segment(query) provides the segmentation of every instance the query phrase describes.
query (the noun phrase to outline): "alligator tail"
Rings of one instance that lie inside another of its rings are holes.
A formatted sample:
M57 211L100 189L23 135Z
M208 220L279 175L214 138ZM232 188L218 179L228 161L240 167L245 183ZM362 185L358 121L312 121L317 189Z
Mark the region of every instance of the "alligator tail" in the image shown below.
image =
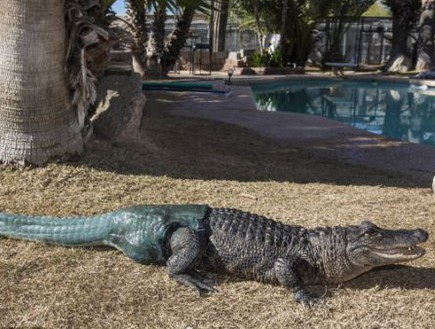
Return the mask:
M4 213L0 212L0 236L37 241L40 241L51 244L57 244L67 246L90 246L105 245L105 241L112 231L113 221L106 215L102 215L91 217L63 218L59 218L47 216L37 216L19 215Z

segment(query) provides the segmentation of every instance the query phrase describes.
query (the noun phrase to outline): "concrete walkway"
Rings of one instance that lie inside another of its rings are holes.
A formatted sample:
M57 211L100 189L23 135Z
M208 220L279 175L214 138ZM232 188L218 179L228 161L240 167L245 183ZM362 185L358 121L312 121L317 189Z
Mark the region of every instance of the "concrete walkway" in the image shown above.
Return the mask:
M411 176L431 186L433 176L435 172L435 147L413 144L406 142L394 141L324 118L293 113L257 111L255 105L250 87L238 85L241 81L239 80L231 88L232 92L228 97L221 94L199 93L183 93L171 114L181 116L211 120L234 124L248 128L265 137L271 138L284 144L309 151L323 157L331 158L380 170ZM220 80L213 80L215 89L227 90L228 86L224 85L222 76ZM269 77L265 79L275 79Z

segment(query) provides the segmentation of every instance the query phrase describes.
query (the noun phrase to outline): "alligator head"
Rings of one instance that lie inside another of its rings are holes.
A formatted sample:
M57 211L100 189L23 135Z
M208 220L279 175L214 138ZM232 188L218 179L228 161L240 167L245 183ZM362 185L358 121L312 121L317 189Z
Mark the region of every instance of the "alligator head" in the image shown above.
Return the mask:
M380 228L371 222L366 221L357 226L351 226L346 229L346 252L348 260L352 265L355 276L368 271L375 267L394 264L394 263L407 262L419 258L425 254L425 250L417 245L423 243L428 240L428 233L422 229L408 230L389 230Z

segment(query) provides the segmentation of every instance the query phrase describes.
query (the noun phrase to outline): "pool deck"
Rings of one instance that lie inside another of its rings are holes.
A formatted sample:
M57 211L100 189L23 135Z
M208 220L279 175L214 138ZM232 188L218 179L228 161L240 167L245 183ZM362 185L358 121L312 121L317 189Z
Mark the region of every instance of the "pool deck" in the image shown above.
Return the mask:
M249 86L256 82L275 81L312 78L309 74L300 76L264 76L234 77L230 95L185 92L179 98L175 107L171 111L172 115L204 119L239 125L247 128L265 137L274 139L280 143L305 150L325 158L330 158L379 170L410 176L418 180L425 186L430 187L435 171L435 147L420 145L407 142L395 141L376 135L324 118L294 113L272 112L257 111L255 105L252 92ZM225 90L229 87L224 84L225 75L220 74L209 77L216 89ZM363 79L378 79L379 77L371 75L359 77ZM159 92L147 93L148 97L155 97ZM393 78L393 81L408 81L401 78ZM392 80L383 76L382 80Z

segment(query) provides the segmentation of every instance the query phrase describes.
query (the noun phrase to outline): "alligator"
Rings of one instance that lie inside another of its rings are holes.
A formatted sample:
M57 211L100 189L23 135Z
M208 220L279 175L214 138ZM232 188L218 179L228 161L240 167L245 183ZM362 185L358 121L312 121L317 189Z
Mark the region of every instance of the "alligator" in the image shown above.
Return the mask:
M212 208L206 205L141 205L89 217L60 218L45 216L34 216L0 213L0 236L38 241L67 246L110 246L119 250L132 259L140 263L166 265L169 276L182 284L195 289L200 293L215 292L215 282L208 277L208 272L225 273L231 276L268 283L283 285L291 291L296 301L308 306L314 305L321 299L311 294L306 287L311 285L343 282L354 278L376 267L414 260L424 255L425 250L417 245L426 242L429 233L421 229L407 230L391 230L383 229L366 220L359 225L339 226L308 229L301 226L289 225L261 216L234 209Z

